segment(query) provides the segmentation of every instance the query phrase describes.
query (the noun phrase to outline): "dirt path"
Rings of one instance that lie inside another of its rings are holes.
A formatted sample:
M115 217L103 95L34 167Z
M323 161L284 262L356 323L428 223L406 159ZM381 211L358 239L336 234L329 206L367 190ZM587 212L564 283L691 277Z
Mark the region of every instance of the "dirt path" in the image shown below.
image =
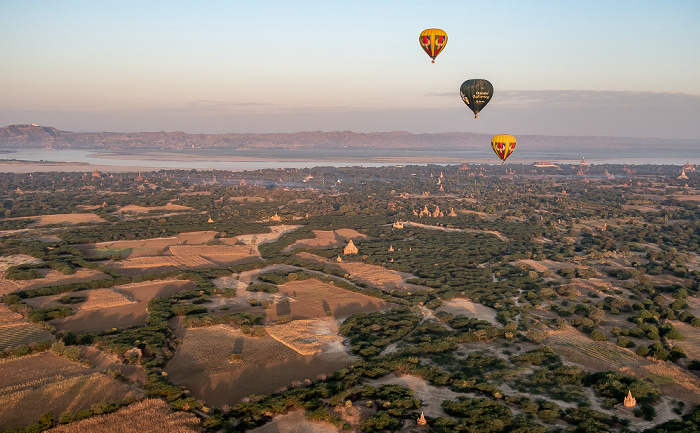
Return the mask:
M444 227L435 226L418 223L412 222L404 222L404 225L408 225L427 229L431 229L447 231L452 231L472 233L483 233L492 234L496 236L503 241L508 241L508 238L502 234L496 231L483 230L471 229L460 229Z

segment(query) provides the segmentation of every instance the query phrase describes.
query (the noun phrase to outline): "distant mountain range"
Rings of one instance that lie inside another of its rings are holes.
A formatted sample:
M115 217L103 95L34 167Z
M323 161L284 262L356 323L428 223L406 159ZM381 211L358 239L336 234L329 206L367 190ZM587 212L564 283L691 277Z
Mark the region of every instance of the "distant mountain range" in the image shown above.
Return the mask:
M215 134L188 134L181 131L167 132L114 133L110 132L78 133L62 131L52 127L33 125L10 125L0 129L0 149L37 148L70 149L151 150L156 149L183 150L196 148L203 149L251 150L266 149L334 149L357 148L392 149L434 149L455 150L467 147L479 147L490 142L491 134L457 132L422 134L412 134L406 131L366 133L343 131L325 132L317 131L290 133L237 133ZM587 149L621 149L630 150L672 147L675 152L685 149L695 154L699 154L700 140L679 140L648 138L581 136L556 136L526 135L517 137L519 143L534 149L549 149L559 147L583 147Z

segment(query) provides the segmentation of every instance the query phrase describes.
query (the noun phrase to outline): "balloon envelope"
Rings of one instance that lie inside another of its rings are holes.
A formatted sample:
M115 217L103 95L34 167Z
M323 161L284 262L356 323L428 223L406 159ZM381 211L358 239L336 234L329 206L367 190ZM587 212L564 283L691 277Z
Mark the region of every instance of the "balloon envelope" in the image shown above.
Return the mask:
M506 159L507 159L516 147L516 139L512 135L504 134L498 134L493 137L491 141L492 147L494 151L503 162L504 165Z
M432 63L434 63L437 55L442 51L446 44L447 40L447 35L442 29L426 29L419 35L419 42L426 53L433 59Z
M465 103L474 113L476 118L478 118L478 114L489 102L493 94L493 87L491 83L484 79L470 79L461 84L460 91L460 95Z

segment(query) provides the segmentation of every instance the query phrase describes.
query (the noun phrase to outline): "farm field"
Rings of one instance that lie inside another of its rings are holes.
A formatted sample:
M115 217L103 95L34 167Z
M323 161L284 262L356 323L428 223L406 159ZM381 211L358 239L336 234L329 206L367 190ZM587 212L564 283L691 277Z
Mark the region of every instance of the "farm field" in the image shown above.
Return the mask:
M279 302L274 307L266 310L268 321L275 321L280 315L291 315L293 319L308 319L321 318L330 315L337 319L342 319L358 312L378 311L390 308L390 304L380 299L342 289L315 279L300 281L292 281L279 286L279 292L290 299L289 303Z
M7 326L14 326L28 323L28 321L20 314L12 311L7 305L0 303L0 328Z
M323 230L314 230L312 231L316 237L311 239L302 239L283 249L283 252L291 251L296 248L304 247L315 248L325 248L339 246L345 246L350 239L363 239L369 237L352 229L340 229L338 230L325 231Z
M0 280L0 296L5 295L20 290L27 290L54 285L60 285L99 279L108 279L110 277L103 273L95 270L79 268L74 274L69 275L65 275L57 271L50 269L38 269L43 278L32 280L21 280L17 281L4 279L4 275Z
M91 223L101 223L106 221L97 215L92 213L71 213L69 214L60 214L44 215L28 217L36 221L32 224L35 226L41 226L59 224L68 224Z
M172 381L191 390L193 396L205 400L208 404L220 406L224 404L231 405L252 394L268 394L290 386L294 383L301 383L305 380L315 380L319 375L327 374L350 365L355 359L344 352L324 352L309 356L303 356L271 337L255 338L223 325L209 327L179 330L177 334L183 341L165 370ZM240 360L235 359L232 355L240 355Z
M44 341L55 341L55 337L51 333L37 325L32 323L25 324L19 324L0 327L0 351L22 345L27 345Z
M303 260L311 260L325 264L345 271L355 279L371 286L388 291L396 289L408 289L413 290L419 286L407 283L404 281L412 276L407 273L403 273L387 269L381 266L366 264L359 262L331 262L319 256L308 253L300 253L296 255Z
M180 291L189 290L197 286L192 281L174 280L159 280L128 284L114 288L116 292L133 301L127 304L96 309L78 311L75 315L64 318L56 319L51 321L52 326L61 331L86 332L100 332L114 327L121 328L129 326L145 324L147 315L146 308L149 301L155 297L162 297L169 296Z
M155 211L190 211L195 209L190 207L176 204L172 203L168 203L163 206L153 206L147 207L135 205L129 205L120 207L115 213L127 213L142 214Z
M11 427L18 427L24 425L27 419L37 419L43 414L49 411L53 412L55 417L67 411L75 413L88 408L95 403L106 402L120 402L128 396L137 397L141 392L136 392L128 385L99 373L94 373L66 378L62 378L55 376L44 381L29 384L10 390L5 389L0 396L0 404L4 408L0 415L0 426Z
M320 319L318 320L294 320L288 323L268 326L265 329L270 336L301 355L312 355L326 351L341 351L345 350L342 345L343 337L338 335L338 325L336 321L331 319Z
M99 309L126 305L134 302L121 293L115 288L108 288L104 289L99 289L85 290L71 293L74 296L81 296L86 297L86 301L71 305L77 311L81 311ZM54 295L32 298L25 300L28 304L35 308L45 308L63 305L58 301L67 294Z
M158 399L146 399L129 405L113 413L98 416L50 429L46 432L55 433L187 433L201 433L200 420L195 416L186 412L172 412L169 406L165 401Z
M571 328L567 330L554 332L547 336L545 340L546 344L554 349L554 351L567 361L582 366L591 371L617 371L623 368L636 369L648 364L647 360L636 355L632 351L617 346L613 343L602 341L594 341L575 329Z

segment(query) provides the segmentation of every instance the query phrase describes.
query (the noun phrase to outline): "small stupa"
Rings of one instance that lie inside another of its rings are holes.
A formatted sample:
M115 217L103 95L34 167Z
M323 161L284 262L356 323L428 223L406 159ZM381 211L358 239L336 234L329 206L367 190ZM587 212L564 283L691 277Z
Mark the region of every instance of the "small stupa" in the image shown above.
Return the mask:
M393 252L394 250L393 245L390 245L389 249L388 250L389 252Z
M207 222L210 223L214 223L214 221L210 216Z
M421 412L421 416L417 419L417 424L422 426L427 425L427 421L424 416L424 414L425 413Z
M634 408L636 405L636 399L632 396L631 391L632 390L628 390L628 394L624 399L624 407L627 408Z
M344 253L345 255L354 254L358 254L358 252L359 252L357 248L354 244L352 240L353 239L350 239L347 245L344 249Z

